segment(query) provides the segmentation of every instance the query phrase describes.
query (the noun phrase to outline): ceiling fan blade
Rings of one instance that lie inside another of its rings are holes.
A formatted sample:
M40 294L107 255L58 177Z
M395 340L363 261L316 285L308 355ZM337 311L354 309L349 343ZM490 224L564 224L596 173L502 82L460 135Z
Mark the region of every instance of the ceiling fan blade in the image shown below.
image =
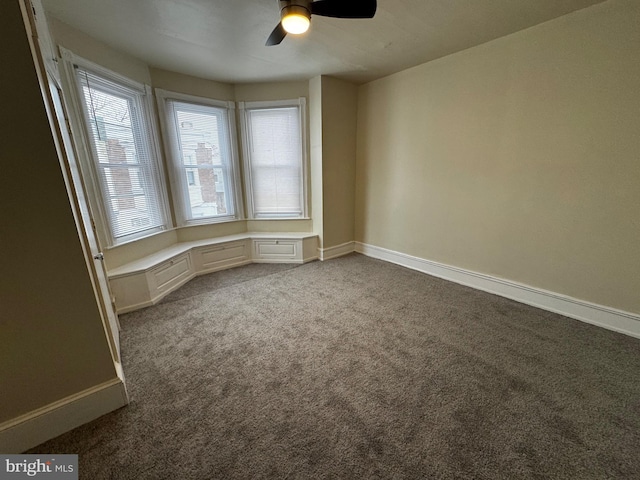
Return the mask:
M350 1L344 0L317 0L311 3L311 13L315 15L338 18L373 18L376 12L377 4L377 0L354 0Z
M281 23L278 23L268 38L265 45L268 46L272 46L279 45L288 33L284 29Z

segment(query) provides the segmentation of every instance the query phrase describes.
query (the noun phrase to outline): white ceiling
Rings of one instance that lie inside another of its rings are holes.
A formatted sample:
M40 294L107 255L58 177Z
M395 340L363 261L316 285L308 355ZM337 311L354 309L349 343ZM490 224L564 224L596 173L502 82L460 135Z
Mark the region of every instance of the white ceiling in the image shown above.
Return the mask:
M278 0L41 0L49 14L107 44L142 60L152 66L205 78L233 83L307 79L320 74L331 75L358 83L363 83L506 35L603 1L599 0L378 0L378 10L375 18L365 20L341 19L313 16L310 32L298 37L289 35L280 46L264 47L266 39L279 20Z

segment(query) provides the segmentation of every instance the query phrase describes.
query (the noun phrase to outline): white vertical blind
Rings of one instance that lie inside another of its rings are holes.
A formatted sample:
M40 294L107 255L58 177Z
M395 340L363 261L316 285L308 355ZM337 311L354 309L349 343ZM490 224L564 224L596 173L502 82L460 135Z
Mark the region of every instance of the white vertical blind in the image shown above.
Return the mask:
M247 109L245 116L248 146L253 212L253 217L302 217L304 212L303 195L303 165L302 136L299 106Z
M145 93L113 81L77 66L76 72L81 91L81 98L85 108L85 120L92 147L95 170L98 177L104 208L108 218L112 238L115 244L121 240L163 229L165 225L157 163L153 153L152 136L146 110Z

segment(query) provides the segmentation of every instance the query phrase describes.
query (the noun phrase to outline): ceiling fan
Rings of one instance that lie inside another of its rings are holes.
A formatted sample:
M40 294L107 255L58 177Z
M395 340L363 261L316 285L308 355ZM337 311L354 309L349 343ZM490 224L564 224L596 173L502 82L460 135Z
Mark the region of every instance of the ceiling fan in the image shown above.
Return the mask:
M279 45L288 33L299 34L306 32L309 27L311 15L339 18L349 18L353 19L364 18L373 18L376 12L377 6L377 0L279 0L281 15L281 20L267 39L266 46Z

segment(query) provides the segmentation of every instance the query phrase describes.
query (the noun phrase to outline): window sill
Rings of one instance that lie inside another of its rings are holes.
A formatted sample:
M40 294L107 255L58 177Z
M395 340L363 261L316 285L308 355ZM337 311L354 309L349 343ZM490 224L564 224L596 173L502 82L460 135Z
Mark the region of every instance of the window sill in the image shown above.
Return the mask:
M185 223L176 228L184 228L197 226L210 225L222 224L229 223L246 221L246 219L235 217L237 216L224 216L226 217L208 218L188 220Z
M288 217L284 216L282 217L260 217L248 218L247 221L305 221L312 220L312 218L310 217Z
M132 244L138 242L170 232L177 230L176 226L144 235L122 241L110 246L104 247L106 251L122 247L123 246Z

